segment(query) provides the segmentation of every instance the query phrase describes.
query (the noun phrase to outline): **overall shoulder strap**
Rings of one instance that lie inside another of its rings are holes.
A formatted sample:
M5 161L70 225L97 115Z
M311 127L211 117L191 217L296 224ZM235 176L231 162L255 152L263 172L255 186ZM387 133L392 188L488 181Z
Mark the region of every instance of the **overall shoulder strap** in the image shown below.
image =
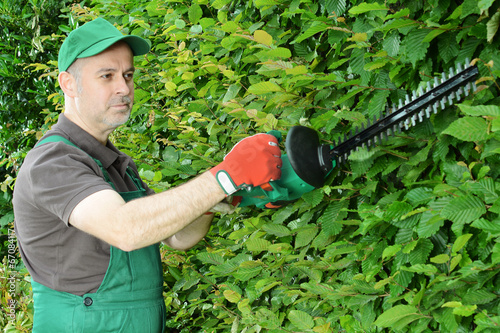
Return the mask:
M45 138L36 144L35 146L38 146L46 143L53 142L63 142L67 144L75 147L79 149L82 149L67 139L59 135L53 135Z

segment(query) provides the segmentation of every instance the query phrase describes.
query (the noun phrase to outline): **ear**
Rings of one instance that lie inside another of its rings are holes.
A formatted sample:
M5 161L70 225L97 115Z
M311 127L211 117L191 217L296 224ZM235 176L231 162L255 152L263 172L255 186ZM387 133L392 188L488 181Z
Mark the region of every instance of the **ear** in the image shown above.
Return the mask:
M58 80L59 80L59 84L65 95L69 97L73 97L73 98L77 96L77 83L75 78L69 72L65 71L59 73Z

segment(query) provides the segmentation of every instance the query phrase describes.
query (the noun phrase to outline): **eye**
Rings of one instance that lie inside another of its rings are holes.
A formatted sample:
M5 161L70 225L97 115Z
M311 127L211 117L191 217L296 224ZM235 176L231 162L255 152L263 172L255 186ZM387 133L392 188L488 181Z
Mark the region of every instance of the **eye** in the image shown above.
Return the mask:
M124 73L124 78L127 80L132 80L134 75L133 73L126 73L125 75Z
M106 79L110 79L112 76L112 74L108 73L106 74L101 75L101 78Z

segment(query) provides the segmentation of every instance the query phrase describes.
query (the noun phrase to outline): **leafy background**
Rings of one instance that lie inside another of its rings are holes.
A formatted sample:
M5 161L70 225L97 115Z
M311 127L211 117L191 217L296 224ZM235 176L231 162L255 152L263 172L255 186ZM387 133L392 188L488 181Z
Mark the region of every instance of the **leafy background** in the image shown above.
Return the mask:
M418 88L469 58L480 70L477 91L469 98L444 110L371 150L351 155L349 162L335 169L324 187L305 194L301 199L274 211L243 207L233 214L217 216L210 234L188 253L162 248L165 283L164 294L169 316L167 326L174 332L492 332L500 330L500 167L499 46L500 0L365 1L323 0L84 1L76 3L47 0L13 1L0 1L1 39L0 133L2 188L1 207L2 253L7 259L9 230L13 219L10 201L16 173L27 151L55 121L62 108L62 95L57 86L57 50L68 31L100 15L125 32L140 35L152 42L152 52L136 59L136 98L131 122L113 133L114 144L136 159L142 177L158 192L177 185L217 164L234 144L247 135L277 129L286 137L289 128L300 123L318 130L323 143L333 143ZM3 312L0 322L5 332L29 331L32 318L29 278L20 261L13 265L3 259L1 285L3 310L11 297L19 301L14 323ZM9 293L7 277L14 275L18 281L15 295Z

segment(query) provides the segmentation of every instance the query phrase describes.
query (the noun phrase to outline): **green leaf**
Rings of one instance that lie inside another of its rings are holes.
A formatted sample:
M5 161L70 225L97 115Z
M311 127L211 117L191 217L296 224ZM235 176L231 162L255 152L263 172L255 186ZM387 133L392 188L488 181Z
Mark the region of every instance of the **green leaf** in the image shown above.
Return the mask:
M188 14L190 22L194 25L195 24L197 24L202 17L203 16L203 12L201 8L198 4L194 3L196 4L192 4L189 8Z
M0 217L0 227L4 227L10 223L14 221L14 214L11 212L10 212Z
M262 267L258 266L256 267L246 267L242 268L240 267L237 272L233 273L234 278L235 278L242 281L247 281L251 279L261 273L262 269Z
M269 309L262 307L256 311L256 318L259 323L259 325L263 327L271 330L274 329L279 329L280 325L280 320L277 315L277 313L272 311Z
M281 285L283 283L282 282L273 277L269 278L266 278L258 281L255 285L255 287L259 292L261 294L271 289L277 285Z
M267 249L270 253L279 253L281 254L290 253L293 248L291 247L293 246L288 243L273 243L272 245L271 243Z
M241 296L238 292L231 290L224 290L223 294L226 299L230 302L233 303L237 303L241 300Z
M491 221L487 220L483 218L481 218L470 224L475 228L479 228L477 229L483 230L490 233L494 236L500 236L500 221L499 219L495 219Z
M487 30L487 41L491 44L495 36L496 35L500 25L500 11L497 11L486 24Z
M452 253L456 253L460 251L465 245L468 241L473 235L471 234L465 234L460 236L455 240L455 241L452 248Z
M279 47L277 48L272 50L266 51L264 51L265 56L269 58L288 58L292 57L292 53L291 52L288 48ZM281 62L277 62L280 64L286 64L289 66L293 66L289 63ZM288 70L292 70L292 68L287 68L284 66L287 73L288 74L289 74ZM308 73L306 69L305 71L301 70L302 73L299 74L303 74ZM296 67L297 71L302 68L297 68L298 66Z
M345 214L342 210L345 206L348 201L340 201L336 202L330 204L325 210L321 216L318 220L318 223L320 223L324 232L328 235L331 236L338 234L342 229L342 224L336 221L342 219Z
M400 35L396 33L391 33L390 35L386 36L382 42L383 46L383 49L387 52L390 57L394 57L398 55L399 53L401 41Z
M316 207L319 203L321 203L324 197L324 192L319 189L317 189L303 194L302 199L309 204L312 208Z
M226 5L232 1L230 0L213 0L215 1L211 2L211 6L213 6L215 8L220 10L221 9Z
M482 105L472 106L465 104L458 104L459 109L465 114L471 116L483 117L484 116L499 117L500 115L500 107L496 105Z
M277 224L272 224L268 223L263 226L262 229L268 233L274 235L278 237L282 237L290 235L292 232L285 226Z
M412 30L404 41L404 44L407 52L406 55L411 62L414 66L420 60L424 59L427 53L430 43L423 41L427 35L428 31L425 29L416 29Z
M385 212L383 216L384 220L390 223L397 223L400 219L403 216L408 213L412 211L412 206L409 204L405 202L395 201L387 207Z
M401 250L402 246L401 244L395 244L397 245L390 246L384 249L383 253L382 254L382 258L383 260L387 258L393 257L395 254Z
M423 40L423 42L427 42L429 43L435 38L443 33L447 32L446 31L445 29L434 29L430 31Z
M470 290L464 295L462 299L463 303L468 304L486 304L494 300L498 297L497 295L493 293L483 289L478 289L480 290Z
M270 6L279 5L280 3L279 1L275 0L254 0L254 3L255 7L259 8L265 6Z
M353 7L348 11L350 14L357 15L371 11L389 11L390 9L385 6L385 5L374 2L375 3L366 3L364 2L359 5Z
M485 11L487 11L491 6L494 2L494 0L478 0L477 2L477 6L478 6L480 10Z
M317 234L319 230L317 226L313 225L307 225L309 226L302 227L296 230L297 234L295 238L295 248L299 248L310 244L311 242Z
M455 37L455 36L449 34L445 34L438 39L438 50L440 55L444 62L448 63L449 62L456 57L460 49Z
M268 247L272 244L269 241L261 238L254 238L252 239L248 239L245 243L246 246L249 251L256 252L267 251Z
M459 302L447 302L441 307L449 307L453 308L453 314L456 315L468 317L474 314L476 309L477 309L477 305L463 305Z
M325 2L325 6L329 15L330 15L335 12L335 15L340 16L344 15L345 12L347 7L347 0L326 0Z
M407 28L411 27L418 26L418 23L413 20L407 19L395 19L388 21L381 27L375 29L375 30L388 32L392 30L399 29ZM425 38L425 36L421 39Z
M411 190L407 193L405 197L408 199L413 206L416 206L427 203L435 197L431 188L423 187L418 187L416 188Z
M186 22L184 20L180 19L176 19L174 23L175 23L175 26L179 29L184 29L186 25Z
M410 252L409 257L410 263L413 265L422 264L426 263L429 256L434 247L434 246L431 240L424 238L418 240L417 244L414 249Z
M201 261L205 263L213 264L214 265L220 265L224 263L225 262L224 258L220 255L216 253L201 252L196 255L196 258Z
M283 91L281 87L275 83L268 81L264 81L252 85L248 88L248 92L252 94L258 95L262 95L271 92L276 92Z
M412 11L408 8L402 8L401 10L393 14L390 14L385 17L384 20L394 19L409 16L411 12Z
M417 227L417 234L421 237L425 238L430 237L438 232L440 228L444 225L444 218L439 215L434 215L432 211L427 211L422 214L420 221Z
M300 43L305 40L311 37L320 32L324 31L329 28L328 27L324 22L318 21L314 21L312 25L304 32L296 38L295 43Z
M254 33L254 38L256 42L269 46L272 44L273 40L272 36L270 34L263 30L256 30Z
M478 198L474 196L470 195L465 195L454 199L447 205L442 209L441 216L450 220L455 223L459 224L463 224L470 223L479 218L486 212L485 204Z
M397 305L382 313L377 319L374 323L376 326L385 327L390 327L394 329L401 329L410 323L422 317L418 312L417 308L413 306L409 305Z
M223 103L229 102L237 96L241 88L241 85L237 84L233 84L231 85L230 85L223 99Z
M427 264L416 264L418 265L413 265L409 267L400 267L401 271L416 273L421 274L431 275L435 275L438 271L438 270L435 265Z
M447 263L450 259L450 256L447 254L441 254L434 257L430 258L430 260L432 263L441 264Z
M459 118L461 119L456 120L447 127L442 133L450 135L459 139L463 141L471 141L473 142L486 140L488 137L488 125L485 119L482 118L472 117Z
M495 181L491 178L484 178L476 182L471 185L471 190L473 190L475 194L484 196L485 202L490 204L495 202L498 198L498 195L496 189Z
M301 330L309 330L313 328L314 326L314 320L312 316L305 312L300 310L291 310L288 315L288 318L292 324Z

